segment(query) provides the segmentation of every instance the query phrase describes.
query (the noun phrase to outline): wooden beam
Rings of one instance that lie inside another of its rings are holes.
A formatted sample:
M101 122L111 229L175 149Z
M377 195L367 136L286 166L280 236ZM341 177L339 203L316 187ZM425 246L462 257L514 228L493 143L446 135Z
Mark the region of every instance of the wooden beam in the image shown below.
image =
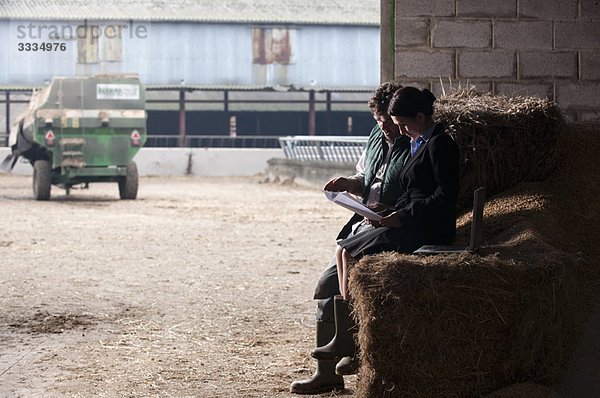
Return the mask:
M186 122L185 99L185 89L181 88L179 91L179 147L186 147Z
M11 105L10 94L10 90L6 90L5 94L6 96L6 135L5 146L8 146L9 144L10 131L11 123L10 107Z
M309 117L308 134L311 135L316 135L316 119L315 96L315 91L310 89L309 94Z

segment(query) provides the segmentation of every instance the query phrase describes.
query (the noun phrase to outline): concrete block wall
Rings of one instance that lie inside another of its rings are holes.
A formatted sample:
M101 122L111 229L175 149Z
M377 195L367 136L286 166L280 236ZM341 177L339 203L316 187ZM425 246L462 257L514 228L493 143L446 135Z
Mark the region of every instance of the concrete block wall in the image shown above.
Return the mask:
M438 95L459 86L474 85L478 91L507 95L531 95L555 100L570 120L584 120L600 117L600 0L395 0L395 77L405 83L429 88Z

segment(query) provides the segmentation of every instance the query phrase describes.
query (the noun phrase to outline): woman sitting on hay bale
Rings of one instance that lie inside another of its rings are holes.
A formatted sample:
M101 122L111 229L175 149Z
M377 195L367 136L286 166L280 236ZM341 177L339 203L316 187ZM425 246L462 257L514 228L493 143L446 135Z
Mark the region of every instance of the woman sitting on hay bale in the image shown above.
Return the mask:
M336 334L329 344L314 350L312 354L315 359L329 359L353 356L355 351L353 332L356 327L350 314L347 292L347 281L348 267L364 256L387 251L410 253L425 244L451 244L454 240L456 232L456 211L459 188L459 150L455 142L445 131L443 124L433 121L433 104L437 98L428 90L422 90L412 87L405 87L396 92L390 102L389 112L394 122L411 140L411 155L401 167L398 183L402 192L394 207L382 211L383 219L354 235L339 241L337 253L340 288L342 295L335 298L334 305Z

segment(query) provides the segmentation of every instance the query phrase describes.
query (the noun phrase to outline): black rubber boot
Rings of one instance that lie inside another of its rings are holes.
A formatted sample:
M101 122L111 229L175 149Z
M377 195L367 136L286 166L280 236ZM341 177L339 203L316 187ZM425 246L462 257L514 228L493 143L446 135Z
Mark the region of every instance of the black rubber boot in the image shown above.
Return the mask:
M290 388L290 392L298 394L315 394L337 390L342 390L344 387L344 381L342 376L337 375L335 371L336 360L317 360L316 370L312 377L308 379L292 382ZM316 321L316 346L320 347L328 343L333 337L335 333L335 326L333 322L324 322Z
M337 363L335 368L336 374L343 376L346 375L352 375L357 373L360 366L360 364L357 353L352 357L344 357Z
M354 339L354 334L357 330L354 320L350 313L350 309L349 302L341 298L341 296L336 296L334 302L335 326L335 335L331 341L326 345L315 349L312 353L313 358L321 360L341 358L347 356L352 357L355 355L356 347Z

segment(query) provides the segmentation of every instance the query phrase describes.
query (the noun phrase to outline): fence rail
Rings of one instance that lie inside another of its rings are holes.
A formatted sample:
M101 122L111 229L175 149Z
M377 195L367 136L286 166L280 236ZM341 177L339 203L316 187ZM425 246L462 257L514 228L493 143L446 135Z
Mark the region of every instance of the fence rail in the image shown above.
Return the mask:
M301 160L319 160L337 162L347 162L356 163L360 157L366 144L368 137L359 137L313 136L291 136L287 137L280 137L279 142L287 158Z
M186 135L183 147L205 147L228 148L279 148L278 136L239 136L235 137L219 135ZM147 135L146 147L180 147L180 137L176 135Z
M347 162L356 163L360 157L368 140L367 136L355 137L331 136L288 136L284 137L274 136L239 136L235 137L219 135L186 135L183 147L232 148L282 148L286 158L304 161L318 160L336 162ZM146 147L180 147L179 136L175 135L147 135Z

